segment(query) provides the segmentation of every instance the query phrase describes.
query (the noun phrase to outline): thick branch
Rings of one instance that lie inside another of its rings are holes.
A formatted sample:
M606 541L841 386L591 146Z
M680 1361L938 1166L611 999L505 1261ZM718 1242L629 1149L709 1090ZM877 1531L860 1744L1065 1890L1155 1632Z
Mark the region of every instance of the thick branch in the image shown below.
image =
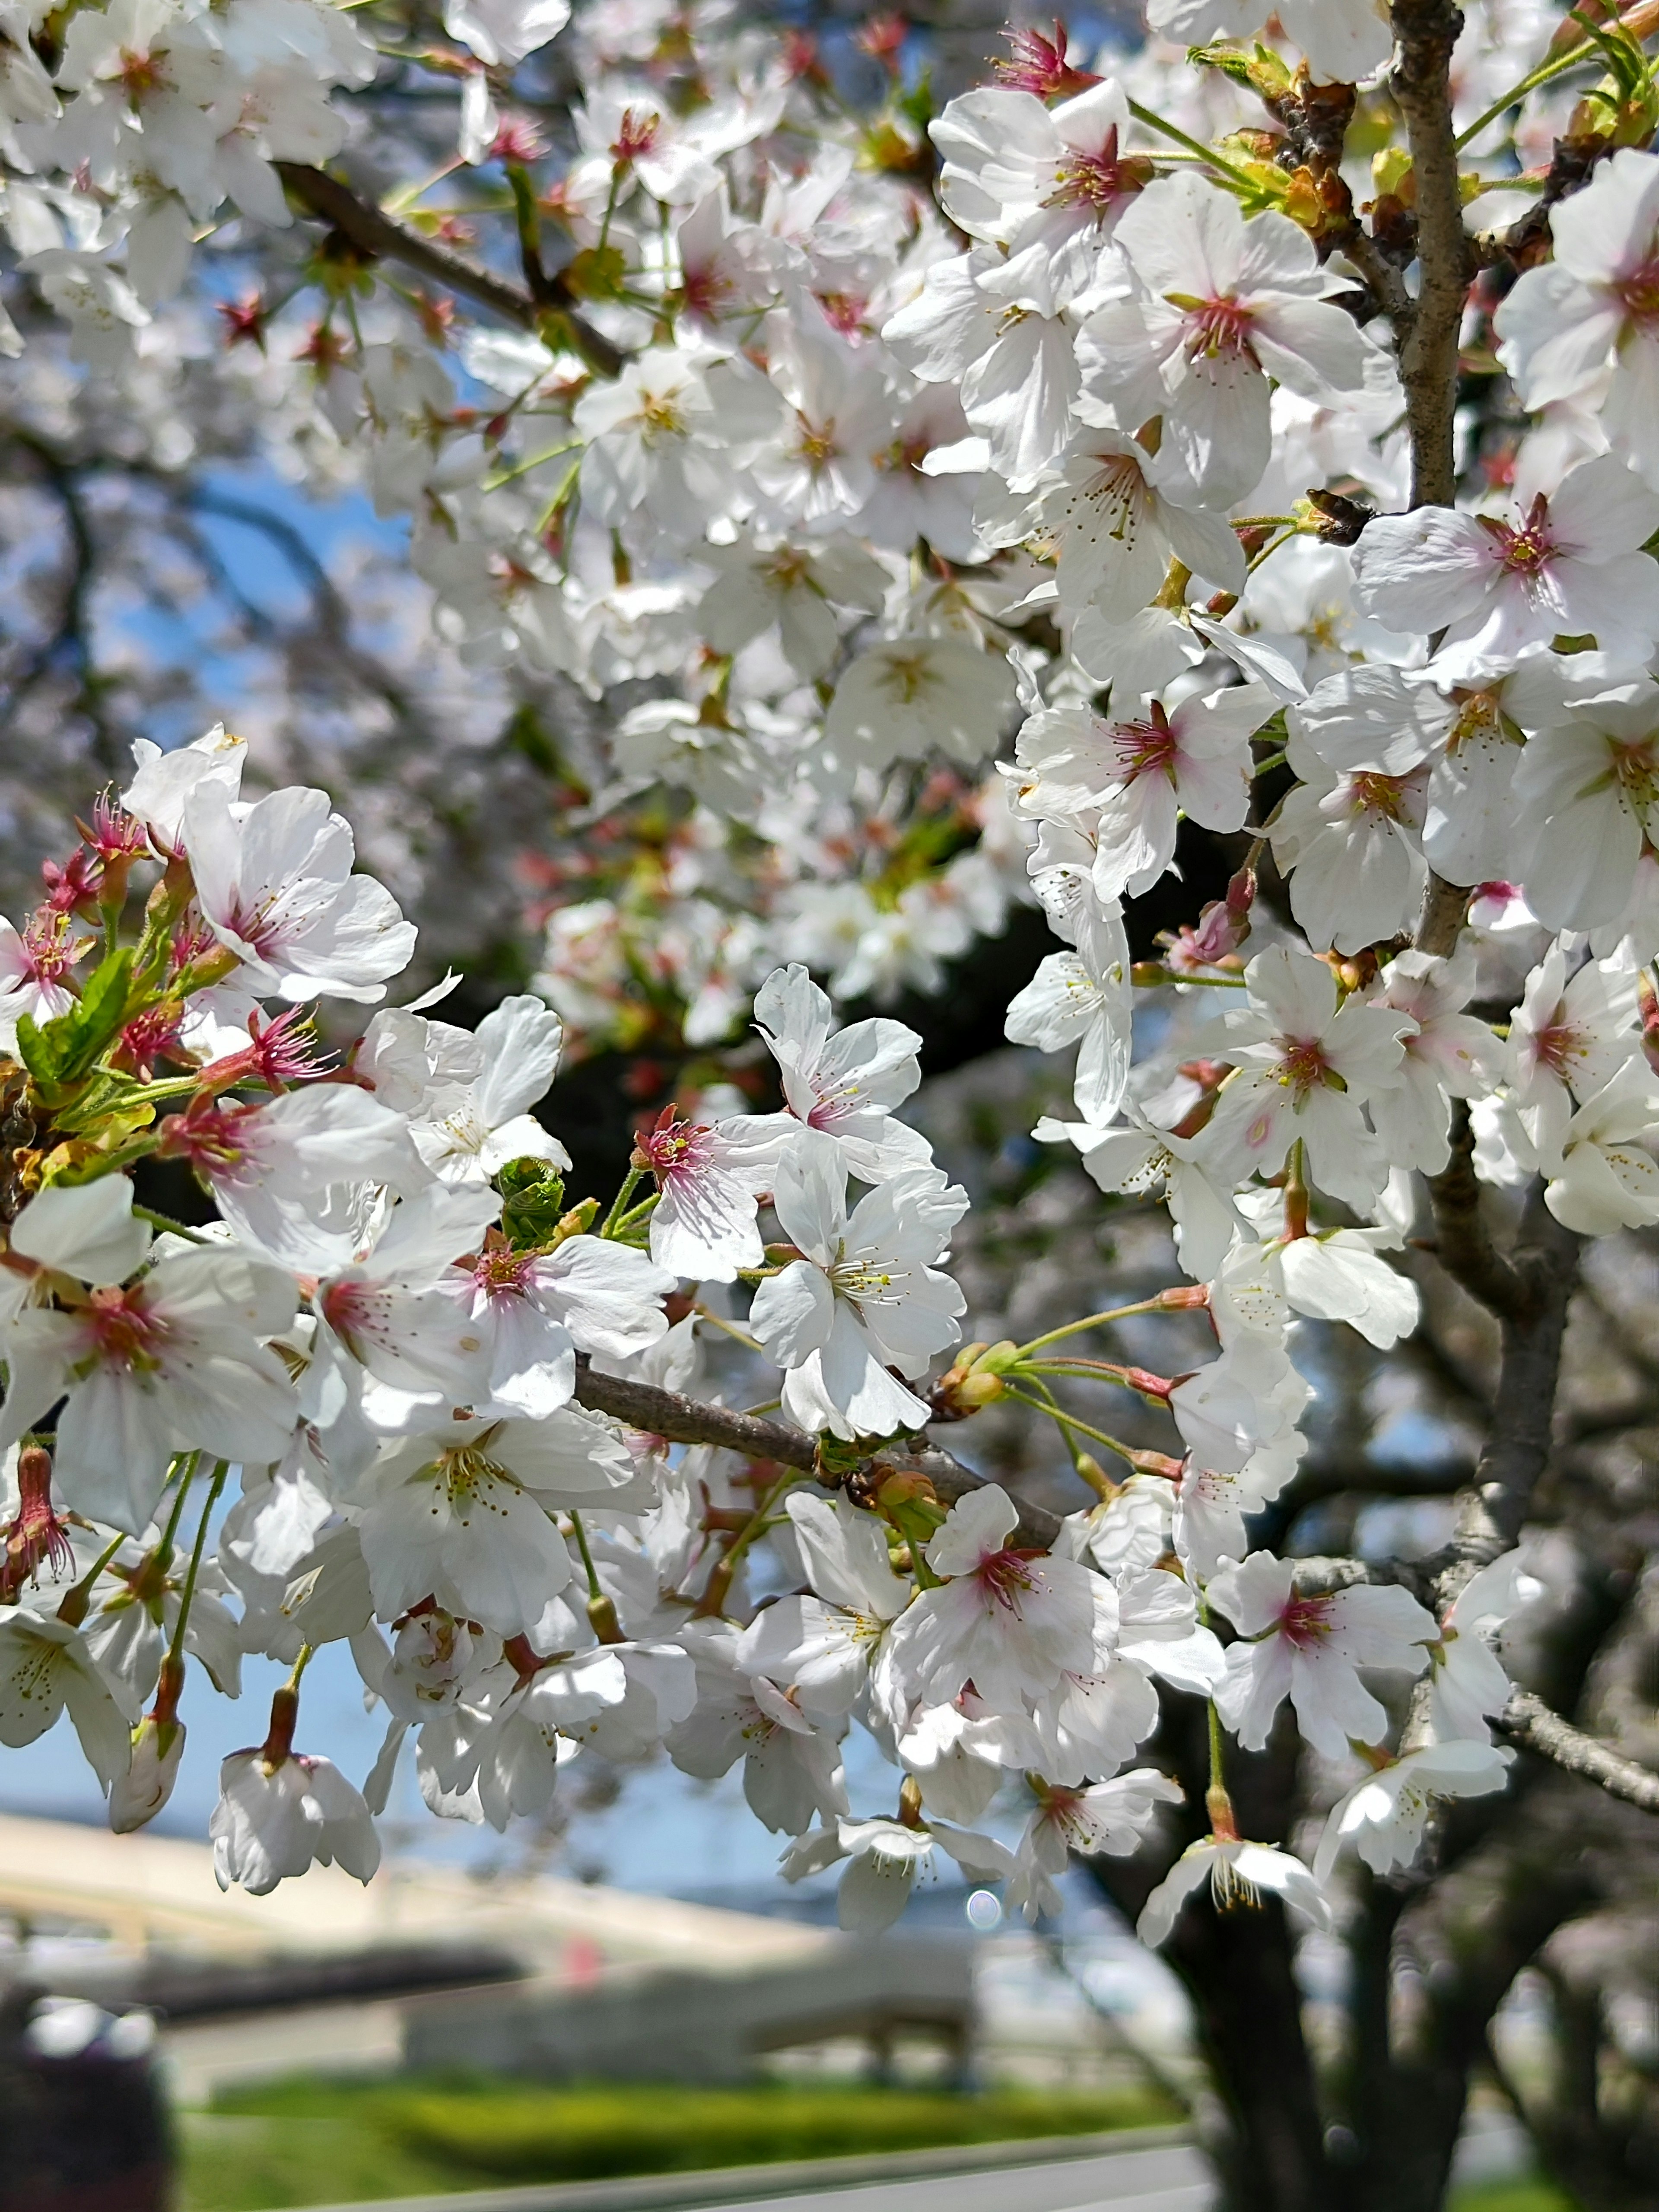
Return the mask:
M1481 1187L1474 1168L1474 1138L1468 1107L1462 1100L1454 1103L1450 1161L1429 1183L1436 1233L1434 1254L1452 1280L1494 1315L1507 1319L1523 1316L1531 1304L1531 1290L1512 1262L1494 1246L1481 1209Z
M601 1373L580 1359L576 1366L576 1401L591 1410L605 1413L646 1433L686 1444L705 1444L735 1450L750 1458L771 1461L806 1472L817 1471L817 1439L789 1424L712 1405L647 1383ZM929 1441L919 1438L914 1445L886 1454L896 1464L924 1474L945 1505L983 1485L986 1480ZM1059 1517L1036 1505L1022 1504L1015 1539L1023 1545L1045 1549L1059 1533Z
M1545 1758L1568 1772L1591 1782L1607 1793L1635 1805L1649 1814L1659 1814L1659 1773L1589 1735L1555 1713L1533 1692L1519 1688L1514 1690L1498 1726L1516 1744Z
M374 258L396 260L483 306L516 326L535 331L546 314L556 314L568 329L574 343L593 368L609 377L618 374L627 360L623 353L578 313L574 297L556 276L548 280L548 300L538 303L526 291L399 222L356 194L345 183L321 170L288 161L275 164L288 191L308 210L330 223L362 252Z
M1465 19L1450 0L1394 0L1391 14L1398 52L1390 86L1407 126L1414 181L1420 281L1415 309L1400 339L1400 364L1407 397L1413 465L1413 505L1453 505L1455 491L1454 426L1459 335L1473 260L1459 191L1449 79L1452 55Z

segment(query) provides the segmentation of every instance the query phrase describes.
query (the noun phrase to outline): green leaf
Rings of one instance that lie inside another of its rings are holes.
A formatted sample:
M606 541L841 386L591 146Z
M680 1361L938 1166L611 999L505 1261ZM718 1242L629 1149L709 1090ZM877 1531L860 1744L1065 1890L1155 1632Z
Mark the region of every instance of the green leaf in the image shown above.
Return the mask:
M118 1034L127 1017L131 992L133 951L125 947L111 953L86 981L80 999L65 1012L40 1025L26 1014L18 1020L19 1053L32 1076L43 1086L59 1087L76 1083L91 1070L99 1054Z

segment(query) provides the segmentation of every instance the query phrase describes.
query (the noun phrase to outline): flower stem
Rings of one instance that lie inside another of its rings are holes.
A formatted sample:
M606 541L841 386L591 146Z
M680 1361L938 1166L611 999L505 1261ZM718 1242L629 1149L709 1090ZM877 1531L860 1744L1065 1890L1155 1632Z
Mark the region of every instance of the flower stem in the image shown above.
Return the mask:
M613 1237L623 1222L627 1208L627 1204L645 1170L630 1164L623 1183L615 1198L599 1232L603 1237Z
M1132 100L1127 103L1130 113L1140 123L1182 146L1255 197L1259 196L1260 187L1247 173L1152 111Z
M178 1490L157 1553L164 1565L170 1563L173 1552L175 1538L184 1504L198 1466L201 1454L198 1451L191 1454L183 1464Z
M85 1620L92 1592L98 1578L113 1559L125 1538L118 1533L100 1555L85 1575L66 1591L57 1609L57 1618L70 1626L79 1627Z
M168 1655L176 1662L182 1662L187 1627L212 1511L224 1489L229 1462L222 1459L216 1463L208 1496L200 1517L192 1552L180 1596L179 1613Z
M211 1241L202 1231L156 1210L135 1202L131 1208L132 1217L147 1222L158 1230L180 1237L194 1243L205 1244Z
M1180 1287L1173 1292L1164 1291L1146 1301L1092 1314L1037 1337L1020 1346L1011 1366L1049 1344L1088 1329L1149 1313L1185 1310L1206 1304L1206 1297L1201 1290L1196 1296Z
M1571 51L1540 64L1511 87L1454 139L1454 149L1461 152L1490 125L1532 91L1591 58L1596 50L1594 40L1587 40Z

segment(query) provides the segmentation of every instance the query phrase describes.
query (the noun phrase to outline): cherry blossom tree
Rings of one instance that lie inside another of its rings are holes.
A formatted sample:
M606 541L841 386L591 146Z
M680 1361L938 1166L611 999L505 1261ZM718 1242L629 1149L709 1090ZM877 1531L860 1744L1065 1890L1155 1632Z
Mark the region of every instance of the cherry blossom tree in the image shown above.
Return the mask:
M1553 1974L1560 2021L1584 2017L1571 1933L1628 1901L1617 1869L1650 1858L1659 1767L1638 1689L1659 1636L1642 1442L1656 1366L1629 1285L1659 1218L1659 507L1650 337L1659 307L1659 5L1157 0L1134 35L1084 58L1055 25L947 100L902 20L783 34L718 4L116 0L17 18L0 70L6 374L21 605L9 650L18 854L64 828L0 939L0 1437L9 1449L0 1741L29 1743L67 1715L124 1830L167 1803L192 1711L257 1654L290 1670L260 1738L224 1762L215 1869L258 1894L321 1862L368 1881L399 1759L436 1815L493 1824L545 1812L572 1758L732 1773L796 1881L837 1869L842 1924L879 1934L943 1861L1041 1919L1074 1854L1184 1978L1218 2094L1216 2160L1237 2208L1440 2204L1471 2081L1517 1976ZM1142 1240L1116 1291L994 1265L921 1077L958 994L1057 1071L1011 1136L1089 1222ZM1547 2159L1589 2203L1635 2205L1653 2118L1609 2071L1585 2099L1516 2090ZM183 574L239 616L264 665L214 676L253 739L184 722L143 641ZM307 1735L305 1669L325 1644L346 1645L388 1729L361 1783ZM355 498L382 532L353 587L269 496L273 482ZM1431 1543L1313 1542L1322 1499L1450 1498ZM252 529L295 568L309 613L287 629L249 595L208 519ZM1346 2047L1322 2063L1297 1996L1297 1949L1346 1959ZM1595 1428L1568 1329L1602 1328L1638 1393ZM114 673L100 547L155 543ZM1421 1376L1419 1462L1376 1455L1377 1408ZM895 1771L889 1795L858 1803L844 1750L856 1728ZM229 453L264 471L258 497L213 475ZM626 1059L633 1109L583 1074Z

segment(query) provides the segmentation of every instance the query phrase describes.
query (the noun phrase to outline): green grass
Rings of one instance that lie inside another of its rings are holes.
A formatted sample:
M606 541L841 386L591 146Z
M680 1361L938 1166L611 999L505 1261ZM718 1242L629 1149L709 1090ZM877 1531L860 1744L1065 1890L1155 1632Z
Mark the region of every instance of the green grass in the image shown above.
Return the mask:
M1573 2201L1541 2180L1493 2184L1459 2191L1452 2199L1448 2212L1577 2212Z
M1091 2094L1000 2091L967 2097L939 2091L775 2084L736 2089L611 2084L549 2088L462 2077L351 2082L302 2077L222 2094L210 2114L184 2116L182 2212L246 2212L511 2183L563 2180L1084 2132L1167 2122L1176 2114L1150 2093Z

